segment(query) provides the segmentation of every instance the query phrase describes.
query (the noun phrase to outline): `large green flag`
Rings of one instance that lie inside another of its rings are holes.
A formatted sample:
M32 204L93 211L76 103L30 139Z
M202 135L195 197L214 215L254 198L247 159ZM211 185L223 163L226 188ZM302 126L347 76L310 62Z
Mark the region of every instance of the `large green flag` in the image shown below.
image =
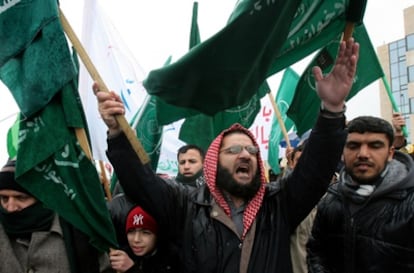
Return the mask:
M7 21L9 35L35 35L29 38L23 37L7 38L7 52L13 52L10 40L25 41L23 46L17 43L14 54L2 55L1 78L6 83L16 99L25 98L18 102L22 112L20 116L16 172L16 181L30 192L47 207L54 210L62 217L89 236L92 244L99 249L104 250L117 245L115 233L109 213L107 209L103 191L96 168L91 160L87 158L77 139L75 130L85 128L84 117L80 99L77 92L77 66L73 59L60 24L56 0L23 0L10 2L14 5L4 4L0 19L4 26ZM31 103L37 99L38 94L46 95L40 103ZM41 59L61 60L54 64L49 64ZM25 82L25 77L30 78L30 87ZM53 85L48 84L49 79L53 79ZM2 27L2 38L5 31ZM71 80L65 80L71 75ZM35 29L36 31L25 31Z
M261 107L260 100L266 93L270 92L270 89L266 82L265 82L258 92L253 95L251 99L242 105L238 106L219 112L213 116L209 116L204 114L200 114L189 117L185 120L181 127L179 137L184 142L197 145L205 150L208 148L212 140L224 129L237 122L247 128L251 126ZM194 2L191 28L190 35L190 49L199 44L201 40L197 22L198 3Z
M339 0L328 1L318 0L269 1L265 0L240 0L237 5L226 27L206 41L196 46L180 59L169 66L152 71L144 82L145 87L150 94L158 96L167 103L196 110L208 115L213 115L223 110L246 103L257 91L267 77L293 64L326 44L343 31L346 21L345 15L349 1Z
M328 73L332 69L337 53L341 37L339 35L338 38L330 43L320 51L307 67L302 75L295 92L295 96L288 111L288 115L294 122L296 126L298 135L301 135L311 128L317 118L318 110L320 106L320 100L315 91L315 83L311 68L316 65L320 66L324 73ZM363 24L356 27L354 31L353 36L360 45L359 60L358 59L357 70L353 85L347 100L351 99L356 94L371 83L383 76L383 71L375 51L368 34Z
M291 119L287 117L287 111L293 99L295 90L299 80L299 76L292 68L287 68L284 73L278 90L276 96L275 101L280 113L282 120L287 131L288 131L294 127L294 123ZM280 173L279 154L279 144L283 137L283 132L276 117L274 117L272 123L272 127L270 136L269 141L268 164L272 169L275 174Z
M80 109L80 101L73 84L69 83L58 93L46 107L30 118L20 120L19 143L17 154L16 180L46 206L54 210L69 222L89 236L92 244L99 249L104 250L117 245L114 230L104 197L104 193L95 167L82 150L74 132L75 128L83 128L83 118Z

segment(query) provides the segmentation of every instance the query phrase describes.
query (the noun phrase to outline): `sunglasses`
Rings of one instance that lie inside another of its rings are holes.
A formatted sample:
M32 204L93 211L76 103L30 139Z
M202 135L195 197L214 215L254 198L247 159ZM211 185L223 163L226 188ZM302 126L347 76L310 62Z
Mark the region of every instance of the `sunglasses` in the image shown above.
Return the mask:
M255 155L259 152L259 148L255 147L257 146L249 145L245 146L239 145L236 145L220 150L220 152L225 152L229 154L240 154L243 150L244 148L249 154L254 155Z

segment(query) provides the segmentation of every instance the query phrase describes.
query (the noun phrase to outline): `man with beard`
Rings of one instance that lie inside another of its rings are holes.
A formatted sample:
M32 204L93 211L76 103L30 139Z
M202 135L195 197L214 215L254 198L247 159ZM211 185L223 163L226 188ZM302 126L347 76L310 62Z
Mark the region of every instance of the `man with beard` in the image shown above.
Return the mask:
M181 146L178 150L177 155L178 169L178 173L175 179L177 182L191 186L196 188L204 184L203 167L205 153L203 149L193 144L186 144L188 145Z
M309 272L336 272L359 273L365 272L386 273L390 272L397 273L414 272L414 170L413 162L409 155L395 150L393 146L394 136L392 125L388 122L380 118L368 116L361 116L348 123L348 134L343 153L344 167L339 176L339 181L330 187L327 195L319 205L311 236L308 242L308 260Z
M341 43L337 59L331 72L324 76L318 66L313 71L316 80L317 92L322 101L321 110L307 145L293 173L283 182L269 185L265 181L264 168L258 145L250 131L237 123L217 136L207 151L204 164L204 173L206 184L194 190L177 183L169 183L154 175L149 165L141 163L113 115L124 114L124 107L119 97L115 93L100 92L97 84L93 84L93 90L97 97L101 116L108 127L108 156L126 193L157 219L161 234L167 238L176 248L179 253L182 272L218 272L222 273L241 272L292 272L289 248L289 240L297 225L306 217L326 191L341 155L344 142L346 137L344 112L345 100L351 88L358 58L359 46L353 39Z

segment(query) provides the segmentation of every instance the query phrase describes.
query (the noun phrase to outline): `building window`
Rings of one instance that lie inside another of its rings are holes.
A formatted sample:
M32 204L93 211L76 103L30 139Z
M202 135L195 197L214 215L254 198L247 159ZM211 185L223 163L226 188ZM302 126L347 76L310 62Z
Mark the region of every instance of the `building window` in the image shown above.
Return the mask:
M410 113L414 113L414 98L410 98L409 101L410 109Z
M408 69L408 78L409 82L414 82L414 66L409 66Z
M391 77L393 77L393 78L398 76L399 74L399 64L397 63L393 63L395 64L391 64L390 69Z
M400 76L404 76L407 75L406 62L404 61L402 62L400 62L399 65L399 74Z
M391 90L394 92L396 92L400 90L400 83L399 78L395 78L391 79Z
M390 53L390 63L393 64L397 63L398 61L398 59L397 50L390 50L389 55Z
M395 42L393 42L389 44L389 47L390 51L393 50L397 49L397 43Z
M411 34L407 36L406 39L407 47L407 51L412 50L414 50L414 34Z

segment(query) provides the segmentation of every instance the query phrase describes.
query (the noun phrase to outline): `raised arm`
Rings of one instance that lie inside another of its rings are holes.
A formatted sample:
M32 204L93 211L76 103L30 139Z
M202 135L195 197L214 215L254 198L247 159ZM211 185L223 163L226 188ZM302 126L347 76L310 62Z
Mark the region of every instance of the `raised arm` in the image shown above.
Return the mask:
M143 164L126 137L123 133L114 115L122 115L125 111L121 98L115 92L104 92L99 90L99 86L95 83L92 88L98 100L98 108L101 116L108 128L108 146L107 155L113 166L118 179L126 195L134 202L141 205L146 210L155 217L160 226L165 232L174 237L179 231L180 224L183 219L185 208L181 207L187 197L185 190L177 184L170 183L159 177L155 173L151 168L150 164ZM175 223L172 228L167 228L173 220Z
M303 219L314 207L325 192L335 171L341 156L346 137L345 124L345 100L351 89L356 70L359 49L359 45L352 39L341 43L339 52L334 66L330 73L326 75L322 75L320 67L314 67L313 72L315 77L317 92L322 102L321 110L317 121L313 128L310 136L303 152L293 172L286 182L286 190L288 206L291 210L288 214L293 228Z

